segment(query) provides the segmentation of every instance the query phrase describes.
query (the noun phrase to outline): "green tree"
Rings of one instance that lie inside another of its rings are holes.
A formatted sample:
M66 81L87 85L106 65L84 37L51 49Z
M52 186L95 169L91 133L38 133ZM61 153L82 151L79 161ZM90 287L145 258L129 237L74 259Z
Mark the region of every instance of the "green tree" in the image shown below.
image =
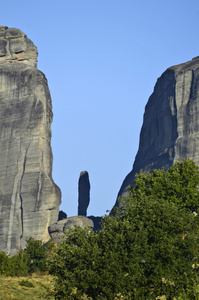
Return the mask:
M7 270L7 274L5 275L12 276L27 276L28 274L29 269L28 268L28 257L27 253L24 252L26 251L20 250L19 253L11 257L9 257L9 261L8 264L6 268Z
M52 255L48 263L50 273L56 276L56 299L78 299L83 295L89 290L92 295L98 295L97 285L100 279L97 273L99 267L98 262L98 258L101 254L97 243L98 237L96 233L87 228L74 227L76 228L70 230L70 234L66 233L66 239L60 244Z
M49 270L55 277L55 285L56 299L81 299L85 294L92 299L115 299L121 295L126 299L156 299L164 295L169 299L187 294L188 299L197 299L195 287L197 275L197 266L199 262L199 245L198 241L199 223L199 217L192 212L198 210L198 189L199 177L198 168L190 159L177 163L167 171L161 170L155 170L150 174L141 173L136 176L135 185L131 190L129 195L123 203L122 208L116 210L114 216L104 216L102 223L102 230L98 233L92 232L88 229L75 228L68 233L66 239L60 243L49 261Z
M28 256L22 249L19 253L11 257L8 256L5 252L1 252L0 255L0 274L6 276L27 276L28 272L28 264L27 266L28 260Z
M33 272L39 270L39 271L43 271L47 269L46 264L47 253L47 249L42 241L34 239L35 238L30 237L27 241L26 239L26 244L25 253L27 253L28 257L28 264L29 272Z
M197 211L199 207L199 168L191 159L187 159L182 162L178 161L166 171L162 168L161 170L153 170L153 172L145 174L142 170L139 175L137 173L135 180L135 186L131 191L132 197L139 197L140 194L144 194L146 196L152 196L158 199L164 199L170 202L175 203L180 207L183 207L192 211Z
M107 260L106 273L114 265L116 274L120 272L120 276L117 275L117 281L113 278L114 274L112 270L112 289L122 293L124 295L129 296L129 299L155 299L159 296L166 295L168 300L178 296L185 290L188 295L194 287L196 276L196 270L192 266L198 264L198 229L199 231L198 217L183 208L179 208L175 203L170 203L162 199L158 199L140 194L140 199L132 198L132 194L128 197L122 211L117 212L116 219L109 217L105 217L102 230L99 235L103 236L101 247L104 249L104 255L108 257ZM111 266L107 263L112 260ZM106 298L111 300L111 297Z
M9 258L7 254L3 251L1 251L0 254L0 274L2 275L6 275L6 269L9 263Z

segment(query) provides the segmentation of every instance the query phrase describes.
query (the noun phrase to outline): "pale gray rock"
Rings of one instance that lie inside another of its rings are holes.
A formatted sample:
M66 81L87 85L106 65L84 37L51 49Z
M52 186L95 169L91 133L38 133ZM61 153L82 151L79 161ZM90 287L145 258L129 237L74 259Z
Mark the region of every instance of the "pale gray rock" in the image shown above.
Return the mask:
M9 28L1 26L0 29L0 129L0 190L0 249L5 251L12 255L18 250L25 247L25 241L30 237L44 241L49 240L48 227L57 221L59 212L59 207L61 200L61 193L59 188L55 184L52 178L51 124L52 122L52 106L50 93L45 75L36 68L37 64L37 50L33 43L19 30L14 28Z
M74 225L81 227L81 228L88 227L92 229L94 228L94 224L92 220L83 216L73 216L75 217L70 217L59 221L54 224L53 224L48 228L52 241L57 244L57 243L59 239L64 237L64 231L68 232L69 230L69 228L73 228L76 226Z
M78 215L86 216L87 214L87 210L90 200L90 187L89 176L87 171L82 171L80 174L78 185Z
M197 164L199 164L199 77L199 56L185 63L168 68L157 81L153 92L149 99L145 109L143 124L140 135L139 148L134 162L133 169L127 176L124 181L117 196L123 199L129 192L129 185L133 185L135 173L139 173L141 169L145 172L150 172L154 169L159 169L163 167L166 169L173 165L178 159L182 160L188 158L192 159ZM115 205L118 206L117 200Z
M27 37L21 30L14 28L9 28L4 26L0 26L0 63L5 63L22 62L32 67L37 67L37 60L38 52L36 47L31 40L27 38Z

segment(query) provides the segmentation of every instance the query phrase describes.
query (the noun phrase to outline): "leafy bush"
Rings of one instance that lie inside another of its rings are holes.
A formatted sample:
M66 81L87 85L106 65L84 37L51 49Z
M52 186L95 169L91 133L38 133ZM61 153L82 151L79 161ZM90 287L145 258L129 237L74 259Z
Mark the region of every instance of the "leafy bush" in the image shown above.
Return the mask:
M35 238L30 237L27 241L26 239L26 247L24 251L27 253L28 257L28 263L27 261L29 272L34 272L40 270L38 271L43 271L47 269L46 264L47 252L47 248L44 247L44 243L42 241L34 239Z
M67 234L67 241L61 243L55 251L50 258L48 263L49 267L50 273L57 276L56 285L56 299L78 299L89 289L92 294L98 296L98 290L97 286L100 278L97 274L98 268L98 258L101 254L100 249L97 242L98 235L94 232L93 232L88 228L83 229L79 227L75 227L75 229L71 230L70 235ZM82 282L82 277L84 279Z
M26 250L20 250L19 253L11 257L9 257L4 251L0 252L0 273L1 275L10 276L27 276L29 272L30 273L37 271L43 271L47 270L46 262L47 260L47 256L49 251L52 251L53 244L51 243L50 242L48 247L44 247L44 245L42 241L36 240L33 238L29 238L27 241L27 245L25 249Z
M0 273L1 275L10 276L26 276L28 273L28 268L27 261L28 263L28 258L27 254L23 251L20 251L19 253L12 257L9 257L5 252L1 252L0 255Z
M153 197L156 199L163 199L169 202L177 204L178 207L184 208L192 211L197 211L199 207L199 168L191 159L187 159L182 162L178 161L165 172L163 168L160 170L153 170L153 172L145 174L144 172L140 172L140 174L135 176L135 187L131 189L131 197L135 198L140 196L142 194L148 197Z
M115 216L104 216L102 223L102 229L98 234L87 228L83 229L77 227L69 232L66 239L60 243L49 261L49 269L51 274L55 275L55 299L81 299L85 294L92 299L113 299L121 295L126 299L157 299L165 295L166 299L172 299L186 294L189 299L197 299L195 286L197 278L197 266L199 262L199 245L198 241L199 223L199 217L191 212L198 210L199 196L197 187L199 183L198 167L191 160L186 160L182 163L178 162L167 171L161 170L146 174L142 173L136 177L135 184L121 209L116 209Z
M0 254L0 273L1 275L5 275L7 268L7 267L9 263L9 258L5 252L3 251L1 251Z

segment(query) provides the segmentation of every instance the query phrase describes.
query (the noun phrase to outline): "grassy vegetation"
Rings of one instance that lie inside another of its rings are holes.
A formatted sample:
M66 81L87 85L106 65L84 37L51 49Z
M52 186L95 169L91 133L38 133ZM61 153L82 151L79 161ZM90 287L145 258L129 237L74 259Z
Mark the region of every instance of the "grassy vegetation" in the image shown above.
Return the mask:
M13 299L11 300L40 299L54 299L53 294L54 289L53 291L54 285L53 287L52 277L48 275L44 276L34 275L27 277L8 277L0 276L0 299L4 300Z

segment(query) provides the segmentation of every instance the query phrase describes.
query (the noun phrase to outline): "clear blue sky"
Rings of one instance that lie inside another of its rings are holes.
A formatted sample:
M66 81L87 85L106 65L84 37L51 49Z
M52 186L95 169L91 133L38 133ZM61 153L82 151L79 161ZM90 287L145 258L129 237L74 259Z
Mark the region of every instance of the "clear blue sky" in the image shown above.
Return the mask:
M118 191L127 173L131 170L138 147L140 130L143 118L144 108L158 78L166 68L189 60L199 55L198 19L199 13L199 0L142 0L138 1L130 0L57 0L11 1L7 0L1 2L1 14L0 25L19 28L31 39L38 48L38 67L47 77L52 98L54 118L52 126L53 172L53 178L62 191L62 204L60 208L70 216L77 215L78 197L78 181L80 172L85 170L89 172L91 188L91 198L88 215L103 215L114 205Z

